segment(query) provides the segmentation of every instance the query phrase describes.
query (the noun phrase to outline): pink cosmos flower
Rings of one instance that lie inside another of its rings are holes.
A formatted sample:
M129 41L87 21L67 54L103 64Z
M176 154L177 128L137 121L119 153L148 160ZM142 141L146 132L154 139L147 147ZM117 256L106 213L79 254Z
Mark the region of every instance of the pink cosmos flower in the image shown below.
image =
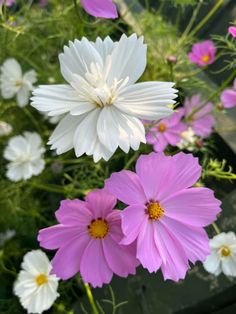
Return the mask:
M178 111L173 114L168 118L162 119L161 121L151 128L149 132L147 133L146 138L148 143L153 145L153 147L156 152L163 151L164 151L168 144L175 146L181 139L181 132L187 130L187 125L180 121L183 116L183 112L184 113L182 109L178 109Z
M113 173L110 178L106 180L105 188L112 193L120 200L129 206L122 211L122 229L125 236L121 243L129 246L132 242L137 244L137 257L143 266L149 270L149 272L154 272L161 268L164 278L176 281L185 277L190 262L195 263L197 260L204 261L209 252L208 237L203 227L208 225L216 219L216 215L220 212L220 201L215 198L212 190L205 188L199 188L191 187L199 178L202 171L197 159L190 154L185 154L181 152L173 156L166 156L162 153L152 153L148 155L141 155L136 164L136 173L125 170L117 173Z
M220 97L222 103L224 108L232 108L236 106L236 77L234 81L233 88L231 89L225 89L222 93Z
M188 55L190 61L202 67L213 63L215 59L216 48L215 47L213 41L209 40L207 40L202 42L194 44L192 47L192 50Z
M199 94L193 96L189 99L187 97L184 103L185 119L188 126L192 127L193 130L195 134L204 138L208 137L212 132L213 127L215 123L215 120L212 113L214 105L210 102L206 103L201 109L201 107L204 103L204 102Z
M81 4L87 13L95 17L104 18L109 18L114 19L118 17L117 9L115 4L111 1L113 0L81 0Z
M228 29L228 33L230 33L235 39L236 37L236 27L234 26L230 26Z
M6 0L6 6L8 7L12 6L15 2L15 0ZM0 5L3 5L5 3L4 0L0 0Z
M121 221L120 210L113 210L116 203L116 198L109 193L103 190L94 190L87 195L84 202L78 199L74 200L66 200L62 201L59 209L57 210L56 215L59 224L39 231L38 239L41 246L47 249L59 249L52 261L52 272L64 280L73 276L79 271L84 281L90 283L94 287L101 287L103 283L109 283L114 273L122 277L126 277L130 274L134 274L136 266L138 265L135 255L135 246L125 246L119 244L123 236L121 229Z

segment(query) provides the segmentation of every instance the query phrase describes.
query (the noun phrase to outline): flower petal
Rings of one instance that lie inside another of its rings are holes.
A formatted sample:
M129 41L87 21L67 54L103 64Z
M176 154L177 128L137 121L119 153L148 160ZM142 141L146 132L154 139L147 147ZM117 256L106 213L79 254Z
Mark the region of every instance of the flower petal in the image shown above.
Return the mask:
M104 18L109 18L114 19L118 17L116 6L111 0L102 0L104 1L98 0L81 0L81 3L87 13L95 17Z
M130 205L135 204L145 204L147 201L142 186L138 177L135 173L132 172L127 170L123 170L123 171L116 173L112 173L111 177L109 179L105 180L105 189L116 196L117 198L126 204Z
M208 256L203 264L204 267L206 271L215 275L216 276L218 276L219 275L221 271L220 262L220 257L216 252L212 252L211 255Z

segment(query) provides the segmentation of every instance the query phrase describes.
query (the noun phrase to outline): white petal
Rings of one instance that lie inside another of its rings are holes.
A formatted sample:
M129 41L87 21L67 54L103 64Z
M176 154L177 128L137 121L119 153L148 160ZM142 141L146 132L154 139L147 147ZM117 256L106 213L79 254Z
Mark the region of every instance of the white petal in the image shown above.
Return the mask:
M32 275L45 274L49 274L51 267L49 260L44 252L40 250L34 250L29 252L24 256L24 258L21 267L26 271L32 274Z
M2 76L3 75L5 76L3 77L7 77L10 79L15 81L22 80L22 72L21 67L17 60L12 58L10 58L6 60L1 67Z
M26 106L29 102L30 95L30 91L28 87L25 85L23 85L19 90L17 93L16 97L18 105L21 107L22 107Z
M111 157L113 154L114 153L110 151L99 141L98 136L96 142L96 143L92 151L87 153L89 155L93 155L93 159L95 163L99 161L101 159L105 159L103 160L108 161Z
M208 256L203 264L204 267L206 271L213 274L217 276L220 272L220 257L216 252L212 252L211 255Z
M129 77L129 84L136 82L143 73L145 69L146 65L146 56L147 46L143 42L143 37L137 38L137 34L134 34L129 37L123 34L115 49L113 51L111 55L112 61L112 67L109 74L108 82L112 83L115 77L117 80L124 79Z
M97 121L100 111L100 109L96 109L87 114L87 115L81 122L78 126L75 132L73 140L75 152L76 156L78 157L84 154L84 153L91 154L94 150L95 144L96 146L97 136Z
M103 108L100 114L98 121L97 127L97 131L99 139L104 146L109 150L113 152L117 149L118 145L126 154L129 150L130 146L134 149L138 149L140 142L146 143L145 136L145 130L143 125L140 120L134 117L125 114L121 112L112 106L108 107Z
M61 154L68 151L73 148L73 139L75 131L79 124L85 116L86 115L76 116L72 116L68 113L59 123L57 127L56 127L49 140L48 145L52 145L51 149L56 149L57 154Z
M153 120L158 120L164 118L174 112L167 106L176 103L173 99L177 97L176 92L178 91L172 88L175 83L161 82L145 82L143 83L138 83L124 88L120 91L118 99L115 101L114 105L122 111L135 116L142 119Z
M26 146L27 146L27 142L23 136L19 135L13 137L9 140L8 145L4 151L4 158L11 161L12 161L16 160L14 159L23 154Z
M72 75L75 74L82 75L80 76L84 77L84 75L90 67L91 63L99 63L101 66L103 63L102 58L99 53L96 49L86 38L82 38L82 40L80 41L76 39L74 42L69 42L69 47L64 46L64 53L59 54L59 59L61 68L61 72L66 81L70 83L72 80Z
M230 276L236 277L236 257L230 256L226 257L222 260L222 270L225 275Z
M76 111L76 114L79 115L87 112L94 108L94 104L89 104L86 102L79 102L77 93L71 86L67 85L43 85L36 88L33 92L32 103L31 105L40 111L48 112L48 116L60 115L72 111Z
M26 71L28 72L24 73L23 77L23 81L26 83L30 83L31 87L36 81L37 83L37 74L35 70L29 70L31 71Z
M29 173L27 168L23 167L24 166L17 164L11 163L7 165L8 171L7 169L6 175L11 181L16 182L25 179L25 173L23 172L26 171L27 171L27 177L26 179L28 179L32 176Z
M111 38L108 36L103 40L99 37L97 38L95 43L91 42L91 43L96 49L98 51L102 58L104 63L105 63L106 59L107 56L111 54L114 49L117 45L117 42L113 42Z

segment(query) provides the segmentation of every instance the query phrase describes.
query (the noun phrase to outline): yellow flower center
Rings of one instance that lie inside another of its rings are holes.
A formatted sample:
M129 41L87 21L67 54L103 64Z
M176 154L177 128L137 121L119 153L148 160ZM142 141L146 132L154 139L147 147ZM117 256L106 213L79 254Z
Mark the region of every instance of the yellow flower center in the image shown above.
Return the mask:
M231 251L229 247L228 246L224 246L222 247L220 252L222 257L229 257L227 256L231 255Z
M98 220L93 220L88 227L88 231L91 237L93 237L97 239L101 239L105 237L108 233L109 229L109 226L107 222L101 218L96 219Z
M202 62L207 63L210 59L209 55L203 55L201 58Z
M15 85L16 87L20 87L24 84L21 83L23 82L18 80L16 82L15 80Z
M166 130L166 125L164 123L160 123L158 126L158 131L161 132L165 132Z
M155 202L151 203L149 203L147 207L147 214L149 215L149 219L154 220L156 220L160 218L164 215L164 210L160 205L159 203Z
M41 274L36 277L36 282L38 286L40 286L48 282L47 276L45 274Z

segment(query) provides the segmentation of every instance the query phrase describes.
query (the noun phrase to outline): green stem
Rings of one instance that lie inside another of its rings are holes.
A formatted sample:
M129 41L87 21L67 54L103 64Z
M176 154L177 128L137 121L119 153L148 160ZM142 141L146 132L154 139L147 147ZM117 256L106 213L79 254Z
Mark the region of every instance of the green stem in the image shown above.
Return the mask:
M190 34L192 36L194 36L208 21L217 11L221 6L224 2L224 0L219 0L211 10L200 22L192 31Z
M91 289L88 283L84 283L85 290L90 304L93 312L93 314L99 314L99 313L95 304Z
M219 227L215 224L217 223L212 223L212 226L217 234L220 234L221 233Z
M60 186L44 184L39 183L35 182L29 182L29 185L33 187L34 188L35 188L46 191L51 192L57 193L64 194L65 192L64 188L60 187Z

